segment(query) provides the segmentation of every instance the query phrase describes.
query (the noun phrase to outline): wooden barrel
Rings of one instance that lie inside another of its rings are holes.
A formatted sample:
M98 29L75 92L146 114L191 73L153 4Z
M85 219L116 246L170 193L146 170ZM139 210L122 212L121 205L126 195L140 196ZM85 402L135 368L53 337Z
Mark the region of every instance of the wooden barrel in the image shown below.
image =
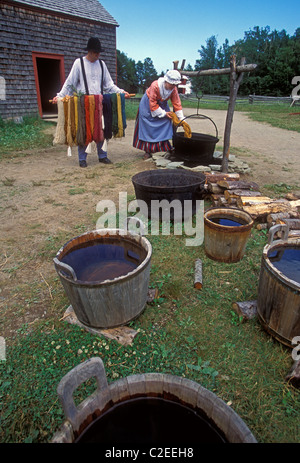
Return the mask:
M250 235L253 224L253 220L249 214L242 210L233 208L212 208L204 213L204 247L206 255L212 259L221 262L232 263L240 261L244 255L247 242ZM234 225L224 225L221 223L228 223L226 222L236 224Z
M151 244L145 237L122 230L105 229L89 232L72 239L61 248L54 259L55 267L70 303L79 321L90 327L97 328L112 328L126 324L140 315L146 305L149 281L152 250ZM122 255L126 257L126 269L125 273L115 277L113 273L107 278L103 280L99 279L99 268L104 258L99 254L98 262L96 258L96 246L105 244L106 248L103 252L108 253L107 249L112 253L111 262L112 271L118 271L122 265ZM92 249L91 253L96 261L90 271L96 273L95 280L84 272L84 276L78 277L80 269L79 265L83 264L88 249ZM81 251L80 259L72 258L75 252ZM77 264L78 270L74 269Z
M258 319L266 331L283 344L291 348L295 347L292 343L293 338L300 335L300 283L290 278L275 267L270 256L275 254L283 249L296 248L300 249L300 238L296 238L288 239L288 227L285 225L276 225L270 229L268 243L264 248L262 258L258 290L257 307ZM282 230L286 233L282 239L273 240L275 233Z
M177 445L192 443L216 442L221 443L255 443L256 439L241 418L217 396L192 380L166 374L152 373L133 375L108 384L103 363L100 358L96 357L90 359L71 370L60 382L57 389L58 395L64 410L66 420L52 439L52 443L67 443L84 442L122 444L128 443L133 444L173 443ZM77 387L92 377L96 377L97 383L97 390L89 397L76 407L73 398L73 393Z

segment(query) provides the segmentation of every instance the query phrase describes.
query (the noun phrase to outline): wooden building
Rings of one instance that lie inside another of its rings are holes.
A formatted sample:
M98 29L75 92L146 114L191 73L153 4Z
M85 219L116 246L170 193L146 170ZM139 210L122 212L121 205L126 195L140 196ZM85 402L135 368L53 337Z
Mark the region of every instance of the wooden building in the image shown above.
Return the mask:
M72 66L75 59L86 54L84 50L90 37L98 37L104 49L101 57L106 63L113 79L116 83L116 30L118 23L97 0L1 0L0 9L0 115L3 119L10 118L16 118L26 115L39 114L43 117L55 114L57 110L56 106L48 102L60 89Z

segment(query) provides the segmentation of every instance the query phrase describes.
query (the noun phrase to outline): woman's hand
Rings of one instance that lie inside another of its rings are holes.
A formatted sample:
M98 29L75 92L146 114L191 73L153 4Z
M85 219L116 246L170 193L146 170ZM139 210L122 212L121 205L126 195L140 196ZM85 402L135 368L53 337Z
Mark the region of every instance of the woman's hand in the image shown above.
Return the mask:
M172 119L171 112L166 112L166 117L169 117L167 118Z

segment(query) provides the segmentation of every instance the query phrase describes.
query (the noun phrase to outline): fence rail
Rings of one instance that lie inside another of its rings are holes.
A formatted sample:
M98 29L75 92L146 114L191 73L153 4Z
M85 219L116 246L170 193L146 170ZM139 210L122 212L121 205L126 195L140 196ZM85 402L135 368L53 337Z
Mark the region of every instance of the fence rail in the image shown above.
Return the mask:
M285 103L290 104L292 101L292 97L276 97L268 96L250 95L248 96L237 96L236 102L237 104L250 103L248 104L259 103L269 104L278 103ZM200 103L222 102L227 103L229 100L229 96L203 94L200 99ZM198 101L197 95L193 94L187 95L180 95L182 99L190 101Z

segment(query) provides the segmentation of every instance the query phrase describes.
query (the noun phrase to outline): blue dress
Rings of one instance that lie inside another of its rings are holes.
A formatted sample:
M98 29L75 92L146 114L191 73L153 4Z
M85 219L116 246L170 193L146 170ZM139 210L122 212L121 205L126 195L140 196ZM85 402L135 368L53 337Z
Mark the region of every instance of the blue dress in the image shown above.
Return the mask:
M133 142L133 146L138 149L140 149L148 153L153 153L161 151L163 152L172 150L172 146L169 141L173 136L173 129L172 120L165 117L161 118L152 116L150 109L149 99L146 92L141 99L136 119ZM158 103L161 108L169 113L170 109L167 101L163 101Z

